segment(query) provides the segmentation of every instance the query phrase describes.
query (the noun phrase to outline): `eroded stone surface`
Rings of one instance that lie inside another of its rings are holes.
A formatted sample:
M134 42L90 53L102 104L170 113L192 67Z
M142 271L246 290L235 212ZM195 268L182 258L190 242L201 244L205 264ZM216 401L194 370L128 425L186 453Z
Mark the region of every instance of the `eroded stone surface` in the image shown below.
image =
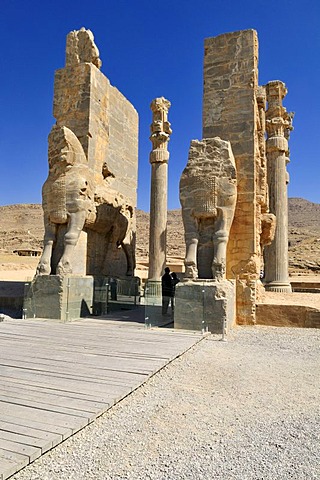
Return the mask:
M263 268L263 248L272 242L276 225L274 217L284 214L274 210L270 211L275 215L270 216L267 176L267 152L265 138L269 120L269 115L266 121L267 99L270 103L269 87L258 86L258 41L257 32L252 29L224 34L205 40L203 114L203 138L211 138L217 136L230 141L235 160L237 172L237 200L233 223L231 227L227 251L227 278L235 278L237 283L237 322L241 324L255 323L255 301L262 288L259 278L260 272ZM290 129L289 125L285 132L288 137Z
M85 275L133 275L135 264L135 234L136 224L135 215L137 180L138 115L134 108L100 71L101 63L98 49L94 43L93 34L88 30L70 32L67 38L66 59L66 66L55 73L54 113L57 123L49 137L49 175L43 190L43 206L45 217L45 241L44 252L38 267L38 274L56 274L64 275L76 272Z
M237 195L236 170L234 158L231 148L230 143L217 138L199 140L193 140L190 147L188 162L182 174L180 182L180 200L182 207L182 213L185 232L186 250L185 266L187 278L220 279L225 278L227 245L230 229L233 219Z
M179 283L176 287L174 322L174 327L178 329L196 330L197 331L201 330L204 332L208 331L217 334L223 334L235 324L235 283L227 280L222 280L218 281L211 281L203 282L199 281L183 282Z

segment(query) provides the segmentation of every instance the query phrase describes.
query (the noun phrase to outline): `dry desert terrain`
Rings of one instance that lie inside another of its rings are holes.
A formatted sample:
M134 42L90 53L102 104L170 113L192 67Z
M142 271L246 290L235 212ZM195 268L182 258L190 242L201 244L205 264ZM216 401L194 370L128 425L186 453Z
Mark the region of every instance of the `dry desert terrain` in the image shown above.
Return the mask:
M37 257L18 256L14 251L25 247L41 250L42 246L43 232L42 209L40 204L19 204L0 207L0 280L27 280L33 276L38 261ZM301 198L289 198L289 267L291 275L315 275L320 274L320 204L313 203ZM168 263L175 266L178 271L182 266L185 253L183 227L181 215L181 211L177 209L168 212ZM147 271L148 254L149 214L137 209L137 246L136 250L138 272L143 278Z

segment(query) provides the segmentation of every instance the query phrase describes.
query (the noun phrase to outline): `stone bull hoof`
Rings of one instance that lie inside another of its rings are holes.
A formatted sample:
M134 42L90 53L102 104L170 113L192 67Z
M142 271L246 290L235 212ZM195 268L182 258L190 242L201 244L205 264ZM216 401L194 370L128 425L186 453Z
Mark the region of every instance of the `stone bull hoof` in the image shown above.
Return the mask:
M224 261L223 263L213 262L212 265L212 270L213 278L219 281L225 278L226 268L226 262Z
M70 274L72 274L72 268L69 260L65 261L60 261L58 265L57 264L56 274L60 276L64 276Z
M198 270L195 264L193 263L191 263L185 262L185 277L190 279L194 279L198 278Z
M38 265L36 271L36 276L47 275L49 275L51 272L51 267L49 262L41 261Z

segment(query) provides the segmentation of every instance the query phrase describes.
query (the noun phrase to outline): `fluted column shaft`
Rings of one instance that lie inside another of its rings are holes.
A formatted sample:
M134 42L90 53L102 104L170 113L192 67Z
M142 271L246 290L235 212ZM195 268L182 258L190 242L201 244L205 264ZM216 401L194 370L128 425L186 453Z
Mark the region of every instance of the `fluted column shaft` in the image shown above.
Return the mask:
M267 91L268 109L266 113L267 120L266 124L267 128L268 138L266 144L267 160L268 168L269 204L270 212L276 216L276 227L274 240L271 244L265 248L265 287L267 291L282 292L291 292L291 286L289 281L288 268L288 213L287 182L288 176L286 168L288 149L288 142L286 136L286 132L291 126L289 115L286 110L282 105L282 100L287 92L283 82L277 81L267 83Z
M170 102L162 97L154 99L150 106L153 113L153 121L151 125L151 133L150 140L152 141L153 149L150 154L151 172L150 220L149 245L149 265L148 278L152 280L160 280L162 274L166 264L166 245L167 223L167 211L168 167L169 153L167 149L167 145L172 132L167 117Z

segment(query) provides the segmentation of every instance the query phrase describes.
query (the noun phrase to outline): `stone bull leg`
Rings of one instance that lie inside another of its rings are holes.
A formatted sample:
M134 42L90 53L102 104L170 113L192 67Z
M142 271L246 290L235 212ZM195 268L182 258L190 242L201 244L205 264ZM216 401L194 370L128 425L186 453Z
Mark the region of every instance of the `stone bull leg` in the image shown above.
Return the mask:
M69 218L68 224L67 231L64 237L64 251L62 256L57 266L56 271L57 275L64 275L72 273L71 256L78 241L81 232L84 226L86 218L86 210L79 210L81 211L70 213Z
M126 257L127 263L127 268L126 275L131 277L134 273L135 266L134 255L134 250L132 244L130 240L124 239L124 241L120 243L122 247Z
M56 241L57 233L57 225L52 223L45 217L45 228L44 243L44 247L43 252L36 270L36 275L49 275L51 272L51 258L52 254L53 246Z
M183 215L183 220L185 228L185 241L186 245L185 268L185 278L195 279L198 277L197 258L197 252L199 240L198 226L198 222L190 213L184 212Z
M229 232L230 228L228 225L228 221L229 213L223 208L217 207L217 216L215 222L215 231L213 235L214 255L212 264L212 268L213 278L220 279L225 278L226 265L226 261L227 245L229 236Z

